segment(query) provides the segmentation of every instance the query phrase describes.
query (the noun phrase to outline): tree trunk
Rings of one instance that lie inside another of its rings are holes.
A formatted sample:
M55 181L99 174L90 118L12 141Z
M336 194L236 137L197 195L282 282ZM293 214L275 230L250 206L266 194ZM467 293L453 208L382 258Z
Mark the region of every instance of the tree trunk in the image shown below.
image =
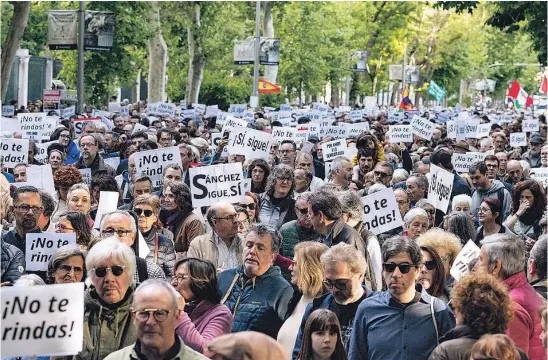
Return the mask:
M158 2L152 1L150 2L151 8L149 22L150 20L150 28L152 31L152 36L148 41L149 59L148 90L148 103L162 102L164 99L165 90L166 68L168 59L167 52L167 46L163 38L160 20L160 7Z
M264 37L268 38L272 38L276 35L274 34L273 19L273 13L272 15L273 1L267 1L262 3L264 7L263 26L263 33ZM266 65L264 75L265 80L274 84L276 83L278 70L278 66Z
M187 104L198 103L199 94L205 65L205 57L203 51L202 41L200 31L201 27L200 14L200 3L194 3L193 6L194 10L190 24L188 28L188 43L190 59L188 74L188 78L186 96Z
M12 20L9 26L7 36L2 50L1 61L1 81L0 85L1 89L1 99L4 100L9 82L12 67L16 53L20 46L23 35L27 25L30 9L30 1L16 2L12 2L14 7ZM18 104L26 106L28 104Z
M340 102L340 83L338 82L333 83L332 81L331 92L331 102L332 102L334 107L338 107Z

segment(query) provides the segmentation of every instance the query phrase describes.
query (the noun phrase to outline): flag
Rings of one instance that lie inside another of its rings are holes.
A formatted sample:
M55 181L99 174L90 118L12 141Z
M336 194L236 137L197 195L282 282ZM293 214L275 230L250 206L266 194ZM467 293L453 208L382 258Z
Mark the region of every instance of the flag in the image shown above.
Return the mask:
M527 93L519 84L515 79L508 91L508 95L512 100L516 109L520 109L524 108L525 109L533 104L533 100Z
M413 104L409 98L408 95L408 87L406 84L405 86L402 93L402 99L399 106L399 109L404 110L409 110L413 108Z
M281 87L277 85L271 83L261 78L259 78L259 84L258 91L260 94L265 93L280 93L281 91Z
M542 76L541 84L539 89L539 93L540 92L544 94L548 94L548 78L546 74Z

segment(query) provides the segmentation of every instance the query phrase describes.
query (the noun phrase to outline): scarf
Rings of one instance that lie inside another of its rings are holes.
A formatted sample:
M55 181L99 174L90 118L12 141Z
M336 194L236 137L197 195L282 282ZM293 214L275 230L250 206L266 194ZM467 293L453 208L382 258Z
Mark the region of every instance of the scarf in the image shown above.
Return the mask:
M157 230L156 225L153 225L150 230L146 233L142 232L143 237L147 244L154 246L154 240L157 233Z
M165 228L166 228L173 233L176 238L176 229L182 222L187 215L187 214L178 209L174 210L167 210L163 209L165 210L161 210L160 217Z

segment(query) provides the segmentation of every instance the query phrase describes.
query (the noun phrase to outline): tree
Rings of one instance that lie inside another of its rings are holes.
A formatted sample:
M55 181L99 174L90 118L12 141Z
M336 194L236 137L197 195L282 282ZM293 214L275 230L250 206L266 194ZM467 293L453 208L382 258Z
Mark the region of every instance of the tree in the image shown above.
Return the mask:
M153 36L148 39L149 61L148 86L148 102L151 103L162 101L164 100L165 88L167 57L167 47L162 34L162 30L160 22L160 7L158 3L154 1L150 3L151 7L150 12L150 25Z
M1 97L3 101L6 94L12 67L16 53L20 46L23 35L27 26L30 8L30 2L24 1L26 2L12 2L13 6L13 15L7 34L6 40L4 43L1 59Z
M190 61L188 71L188 82L186 96L187 104L198 103L200 88L203 78L203 74L205 65L205 57L203 51L201 31L202 26L200 16L201 18L201 5L198 1L190 4L191 9L189 13L190 19L187 31L188 45Z

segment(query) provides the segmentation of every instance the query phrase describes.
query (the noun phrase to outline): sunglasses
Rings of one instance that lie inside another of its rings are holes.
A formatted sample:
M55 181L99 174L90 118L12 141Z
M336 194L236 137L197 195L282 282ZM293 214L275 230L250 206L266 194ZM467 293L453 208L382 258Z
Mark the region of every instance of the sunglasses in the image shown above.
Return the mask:
M308 213L308 208L303 208L301 209L297 208L298 211L303 215L307 215Z
M386 177L390 176L389 174L378 171L374 171L374 173L375 175L383 178Z
M343 279L331 280L327 279L323 281L323 283L327 289L335 288L338 290L346 290L348 283L352 280L350 279Z
M425 266L427 270L434 270L436 268L436 264L434 260L424 261L424 266Z
M255 203L252 203L248 204L239 204L240 207L251 210L255 210L256 208L256 207Z
M95 274L98 277L102 278L106 276L107 272L107 271L111 271L113 275L117 277L123 274L125 266L119 265L115 265L111 267L109 267L101 266L97 268L93 268L92 270Z
M395 264L397 263L383 263L383 269L388 273L392 273L394 272L396 268L398 268L402 274L408 274L411 269L416 267L417 266L413 264L403 263Z
M134 211L135 212L137 216L141 216L144 212L144 216L147 217L148 217L152 216L153 212L154 211L150 210L146 209L146 210L138 208L135 208Z

